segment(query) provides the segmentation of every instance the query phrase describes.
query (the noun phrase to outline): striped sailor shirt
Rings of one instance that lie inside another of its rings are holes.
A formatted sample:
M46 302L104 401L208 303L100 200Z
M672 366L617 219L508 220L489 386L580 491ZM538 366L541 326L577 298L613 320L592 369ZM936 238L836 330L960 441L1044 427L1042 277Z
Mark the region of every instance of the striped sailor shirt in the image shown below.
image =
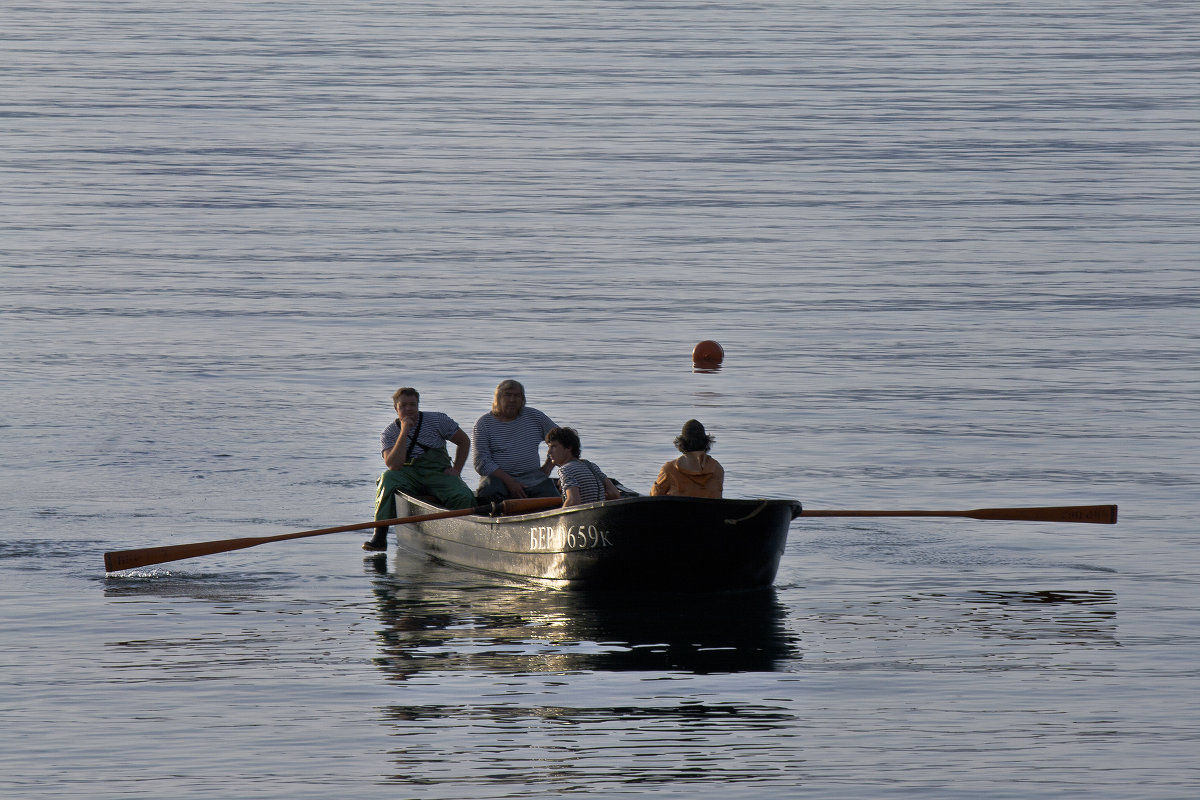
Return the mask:
M515 419L508 421L501 420L490 413L481 416L475 424L473 432L473 464L478 473L486 478L500 468L523 485L529 487L535 486L545 480L546 476L541 469L540 447L546 435L555 425L547 415L527 405Z
M445 413L433 411L422 411L422 421L416 444L412 451L412 456L415 457L430 449L444 448L447 442L461 426ZM385 454L393 448L399 436L401 425L397 418L385 428L381 434L380 440L382 451Z
M580 459L573 459L558 468L562 492L565 500L567 488L574 486L580 490L581 503L589 503L605 499L604 481L606 477L603 472L591 462Z

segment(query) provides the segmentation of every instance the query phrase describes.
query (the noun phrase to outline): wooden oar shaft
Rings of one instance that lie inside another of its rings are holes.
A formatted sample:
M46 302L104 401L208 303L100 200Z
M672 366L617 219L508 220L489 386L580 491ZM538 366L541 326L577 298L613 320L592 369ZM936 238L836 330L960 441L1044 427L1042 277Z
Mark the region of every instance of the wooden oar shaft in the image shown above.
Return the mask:
M552 508L561 504L562 498L530 498L509 500L489 505L392 519L373 521L271 536L238 538L205 542L105 552L104 559L106 572L115 572L156 564L247 548L267 543L370 528L400 525L475 514L519 514Z
M957 511L949 510L821 510L803 509L800 517L964 517L987 520L1066 522L1116 524L1118 507L1114 505L1092 505L1084 506L990 508Z

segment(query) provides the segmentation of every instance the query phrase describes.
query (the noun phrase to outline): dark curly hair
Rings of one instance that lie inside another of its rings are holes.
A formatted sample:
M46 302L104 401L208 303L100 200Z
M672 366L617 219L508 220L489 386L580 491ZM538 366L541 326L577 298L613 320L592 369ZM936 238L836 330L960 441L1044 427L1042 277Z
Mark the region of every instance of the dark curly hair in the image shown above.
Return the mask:
M554 427L546 435L545 440L547 443L556 442L569 449L575 458L579 458L581 454L581 440L576 430L569 427Z
M716 438L707 434L703 425L695 419L689 419L682 427L681 434L675 438L674 445L682 452L703 451L708 452Z

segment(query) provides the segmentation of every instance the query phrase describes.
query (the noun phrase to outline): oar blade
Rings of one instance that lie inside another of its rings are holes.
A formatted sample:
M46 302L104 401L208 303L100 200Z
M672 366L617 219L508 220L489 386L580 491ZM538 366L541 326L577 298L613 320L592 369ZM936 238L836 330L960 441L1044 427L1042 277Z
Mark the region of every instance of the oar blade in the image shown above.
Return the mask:
M1066 522L1102 524L1113 524L1117 523L1118 509L1117 505L1092 505L1084 506L976 509L968 514L972 517L979 519L1023 521Z
M117 572L152 565L246 548L265 543L262 537L252 537L208 542L154 547L120 551L112 551L104 553L105 572Z
M1062 522L1106 524L1115 524L1117 520L1117 505L1091 505L1082 506L987 508L962 511L948 510L843 510L803 509L799 516L804 517L962 517L987 520Z

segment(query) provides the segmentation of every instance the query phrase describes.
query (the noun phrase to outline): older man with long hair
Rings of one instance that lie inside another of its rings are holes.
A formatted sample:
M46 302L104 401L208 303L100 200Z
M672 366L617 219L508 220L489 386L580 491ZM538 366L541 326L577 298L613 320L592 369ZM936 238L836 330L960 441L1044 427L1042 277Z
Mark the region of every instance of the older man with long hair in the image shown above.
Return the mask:
M547 456L544 462L540 457L540 447L547 433L557 426L545 413L526 405L524 386L515 380L504 380L497 386L490 412L480 417L475 424L472 438L474 443L473 464L481 479L476 494L481 504L509 498L554 497L559 495L558 489L549 477L553 465Z

